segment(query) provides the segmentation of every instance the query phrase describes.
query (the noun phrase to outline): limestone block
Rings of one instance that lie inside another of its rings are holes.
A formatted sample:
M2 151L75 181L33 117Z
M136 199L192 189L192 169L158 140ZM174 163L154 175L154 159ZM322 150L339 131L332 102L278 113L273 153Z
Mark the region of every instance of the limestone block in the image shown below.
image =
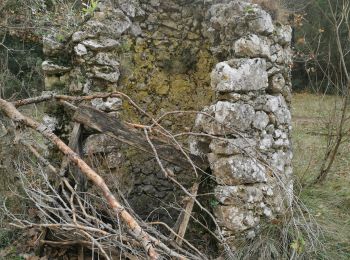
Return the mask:
M71 70L71 68L69 67L58 65L53 63L52 61L47 60L42 63L42 69L45 74L49 75L60 74L65 73Z
M249 203L258 203L262 202L264 197L264 193L262 187L261 187L257 185L251 186L242 185L238 185L236 186L217 186L214 191L216 199L222 204L225 205L234 205Z
M283 96L281 95L274 96L270 95L262 95L258 97L257 97L254 103L254 108L257 110L262 110L266 112L270 112L274 113L282 109L288 109L288 107Z
M274 30L274 27L272 19L270 15L265 11L259 8L260 7L256 7L248 14L247 18L250 32L251 31L260 34L267 35L271 34Z
M88 38L89 38L89 34L87 32L81 31L76 31L78 32L74 32L72 35L72 41L75 43L81 42L82 41Z
M108 168L111 169L117 168L119 165L119 168L122 164L123 160L125 160L120 152L114 151L112 152L107 154L106 157L106 163Z
M210 144L210 150L214 153L218 155L229 155L248 154L254 156L256 153L255 148L256 150L256 140L255 140L251 138L237 138L235 139L213 139Z
M287 161L288 154L280 150L278 150L278 151L272 154L271 157L271 165L273 168L274 169L281 172L284 172L284 168L286 164L286 159Z
M130 27L132 23L130 19L120 10L118 9L114 9L110 19L106 23L108 27L108 33L111 33L112 38L119 38L121 34L122 34L127 31ZM136 14L136 10L135 6L132 6L129 0L129 6L127 6L127 1L125 1L126 5L124 5L124 9L129 9L131 15L135 15Z
M211 84L214 89L219 92L226 92L243 91L243 92L259 90L266 89L268 85L268 76L266 70L266 62L262 59L257 58L255 59L244 59L232 60L218 63L215 68L211 74Z
M43 53L48 56L54 56L58 54L64 49L65 45L57 40L55 35L49 35L43 37Z
M255 159L239 155L227 157L219 157L211 153L208 157L210 162L211 168L215 177L217 182L224 185L229 185L248 184L266 182L266 170L264 166L259 162Z
M282 125L291 125L291 114L289 108L286 106L281 106L280 109L279 109L274 113L276 117L277 124Z
M275 62L279 64L289 65L293 64L293 52L290 47L291 46L284 47L278 44L274 44L276 45L272 45L270 49L271 53L271 58L270 58L272 62Z
M92 58L89 62L89 64L95 64L99 65L108 66L115 68L119 68L119 63L116 59L116 57L114 57L110 54L105 52L98 52L95 57Z
M198 115L196 121L196 126L201 130L209 134L216 135L237 134L237 131L244 131L249 129L254 117L255 113L254 109L251 105L238 103L233 103L226 101L219 101L214 105L210 106L206 111L211 117L207 116L203 114Z
M113 71L108 72L109 68L110 67L98 66L100 67L95 66L92 68L93 76L96 78L100 79L113 83L117 83L120 75L120 73L118 69L114 69Z
M287 44L290 44L292 39L292 27L288 25L279 25L281 26L277 26L275 30L276 33L275 34L276 41L283 46Z
M110 111L116 111L120 109L122 105L122 100L119 98L112 97L108 97L105 101L101 98L97 98L92 100L91 103L93 107L100 110L109 112Z
M256 58L258 57L269 58L271 54L270 53L270 48L268 42L260 37L254 34L246 36L245 36L236 41L234 45L234 50L236 55L240 57L247 57Z
M215 208L214 212L218 219L219 223L219 224L232 231L241 232L248 229L256 226L259 222L259 218L254 216L254 214L252 211L248 211L244 209L241 209L237 207L227 206L219 206Z
M119 42L113 39L105 38L102 38L98 39L91 39L85 40L81 43L84 45L88 48L95 51L110 50L115 48L119 46L120 44Z

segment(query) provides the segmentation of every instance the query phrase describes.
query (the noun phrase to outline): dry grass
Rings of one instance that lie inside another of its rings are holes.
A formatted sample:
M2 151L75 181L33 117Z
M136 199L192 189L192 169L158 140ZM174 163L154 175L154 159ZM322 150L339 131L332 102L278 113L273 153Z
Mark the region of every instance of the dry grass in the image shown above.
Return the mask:
M287 9L282 0L252 0L253 3L256 4L260 5L263 9L269 13L273 19L274 20L281 23L288 23L288 19L291 12Z
M322 255L317 259L350 259L350 223L349 219L350 197L350 192L349 188L350 180L349 170L350 162L350 156L349 152L350 145L348 141L342 145L333 168L326 182L322 185L301 188L300 193L301 198L321 226L324 232L324 237L322 241L325 249ZM293 126L294 163L294 167L296 178L301 184L305 184L314 179L319 170L320 163L323 158L326 145L326 137L319 134L322 134L326 120L330 115L329 111L331 111L339 101L335 96L316 95L308 94L295 94L293 101L293 115L294 119Z

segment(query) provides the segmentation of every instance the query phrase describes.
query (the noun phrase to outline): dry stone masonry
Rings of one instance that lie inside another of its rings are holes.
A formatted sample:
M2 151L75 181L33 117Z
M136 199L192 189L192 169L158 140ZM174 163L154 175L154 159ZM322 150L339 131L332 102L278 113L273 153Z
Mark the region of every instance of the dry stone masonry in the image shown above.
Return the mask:
M223 231L233 249L237 247L241 239L253 238L258 230L260 225L273 220L284 214L291 202L292 192L292 165L292 153L290 140L291 118L289 107L291 99L291 86L290 69L292 62L292 53L290 48L291 30L290 26L274 25L269 14L255 5L230 1L223 4L214 4L209 10L209 31L216 52L224 52L227 60L217 63L211 74L211 85L216 94L216 103L203 109L203 113L197 116L195 127L197 131L205 133L212 136L192 140L191 147L192 152L198 154L207 154L210 162L213 175L218 185L215 189L215 196L219 204L214 210Z
M192 131L203 133L202 137L191 137L190 148L193 153L208 156L213 177L216 183L215 195L218 205L213 208L221 228L233 249L238 245L240 239L253 238L262 223L271 221L284 214L292 194L291 167L292 154L290 141L291 117L289 107L291 99L290 67L292 62L291 39L291 27L274 23L270 15L258 6L247 1L229 0L118 0L112 1L102 0L92 16L63 42L57 40L57 35L50 35L44 38L44 52L47 59L42 65L47 90L80 95L119 90L129 95L145 109L156 117L167 111L178 110L202 110L195 120L189 116L178 117L175 121L165 119L162 123L170 129L177 131L189 131L190 122L196 121ZM174 200L178 191L163 175L153 158L138 154L110 141L106 135L92 135L85 141L84 152L87 156L101 154L106 156L106 167L111 172L110 179L118 179L124 192L130 199L132 205L147 216L162 202L164 207ZM137 116L131 106L117 97L90 101L92 106L132 121ZM193 176L172 165L168 165L183 183L191 183ZM156 217L160 219L168 213L158 211ZM67 130L67 126L59 131L63 134Z

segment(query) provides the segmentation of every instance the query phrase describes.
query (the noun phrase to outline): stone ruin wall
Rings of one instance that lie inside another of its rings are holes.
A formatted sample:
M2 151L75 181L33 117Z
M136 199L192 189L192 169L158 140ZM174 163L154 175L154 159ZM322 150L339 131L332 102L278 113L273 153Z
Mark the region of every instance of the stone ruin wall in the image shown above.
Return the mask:
M208 155L213 176L216 182L215 195L218 205L213 209L225 236L229 238L233 249L240 238L253 238L261 222L273 220L282 214L292 193L291 168L292 155L290 139L291 119L289 108L291 97L290 69L292 60L290 27L273 23L269 14L247 1L233 1L138 0L133 1L121 0L113 2L102 1L98 9L66 42L58 42L54 35L44 38L44 53L48 59L43 63L46 90L80 95L98 92L121 91L129 95L145 110L156 117L171 110L201 110L205 113L197 116L182 116L162 121L166 127L177 132L193 130L208 135L191 139L189 145L192 153ZM85 140L84 149L86 155L104 154L104 167L109 170L104 177L113 181L117 179L123 191L130 199L131 205L146 215L160 205L165 207L180 193L163 175L152 157L144 155L118 144L114 144L104 135L92 135ZM91 105L131 121L138 121L137 115L129 104L117 98L95 99ZM166 165L175 172L183 184L191 183L193 176L172 165ZM165 221L167 213L160 210L153 213L155 217ZM68 124L59 130L63 136L69 129Z

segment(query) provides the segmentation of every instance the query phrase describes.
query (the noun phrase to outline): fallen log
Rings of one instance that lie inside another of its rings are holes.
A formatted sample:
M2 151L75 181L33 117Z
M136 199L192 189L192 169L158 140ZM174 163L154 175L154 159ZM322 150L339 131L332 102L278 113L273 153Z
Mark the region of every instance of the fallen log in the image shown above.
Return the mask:
M143 133L115 118L104 112L88 106L82 105L76 111L73 120L77 122L93 129L101 133L106 133L112 136L119 141L143 151L155 155L153 150ZM192 165L181 150L176 148L175 146L157 137L150 137L150 139L157 152L158 156L162 159L186 169L193 169ZM206 158L204 158L191 154L189 156L195 166L204 171L209 168L209 164Z

